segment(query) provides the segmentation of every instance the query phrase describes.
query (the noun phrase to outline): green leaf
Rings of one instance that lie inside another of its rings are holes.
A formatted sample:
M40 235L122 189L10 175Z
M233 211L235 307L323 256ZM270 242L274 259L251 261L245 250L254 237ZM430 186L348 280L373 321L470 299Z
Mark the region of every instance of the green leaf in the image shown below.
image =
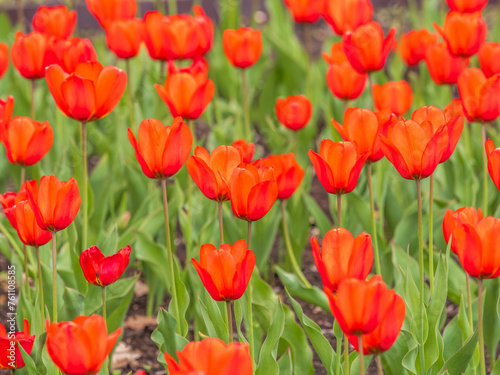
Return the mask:
M169 306L169 311L172 311L172 315L177 319L178 325L175 331L185 337L187 336L189 326L186 317L186 312L189 306L190 300L189 293L186 287L181 278L178 262L174 262L175 283L177 302L179 316L176 316L177 314L174 307L174 297L172 296Z
M216 302L206 293L206 298L207 304L206 306L198 295L198 300L203 318L205 323L210 337L216 337L228 343L228 336L227 323L223 318L221 314L220 310Z
M308 195L304 195L303 197L310 214L314 220L314 224L319 228L320 232L323 236L331 229L333 228L333 224L326 214L323 211L312 197Z
M155 342L160 350L160 356L163 357L163 352L167 352L177 360L176 350L182 350L189 341L175 332L177 323L175 318L170 313L164 309L160 307L157 319L158 323L158 327L153 332L151 336L152 341Z
M446 371L450 374L461 374L466 371L468 365L474 353L478 340L478 332L476 331L472 336L468 338L460 349L452 356L446 361L438 373L441 374Z
M21 353L23 360L25 363L25 367L27 370L29 375L40 375L40 373L37 368L35 364L35 363L31 357L24 349L20 344L21 343L17 342L18 347ZM2 353L3 356L6 353Z
M260 352L258 365L255 372L256 375L275 375L279 374L279 367L276 359L277 357L278 344L285 326L284 311L281 302L277 301L272 323L267 333L267 336L261 348Z

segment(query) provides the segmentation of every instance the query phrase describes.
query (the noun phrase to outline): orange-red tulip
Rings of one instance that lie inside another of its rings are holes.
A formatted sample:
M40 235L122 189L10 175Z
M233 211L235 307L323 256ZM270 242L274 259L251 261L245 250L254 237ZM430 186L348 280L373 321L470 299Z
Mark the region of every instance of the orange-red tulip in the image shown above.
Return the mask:
M164 354L170 375L192 375L196 374L211 375L252 375L253 371L253 363L248 344L244 343L233 343L225 344L222 340L215 338L208 338L202 341L188 343L182 351L177 351L177 357L180 359L177 361L166 352Z
M477 68L471 68L462 72L458 79L457 84L463 106L464 112L468 120L472 122L487 122L496 120L500 115L500 74L487 78L481 70Z
M97 246L93 246L83 251L80 255L79 261L85 278L90 284L103 287L110 285L119 279L129 264L129 260L131 248L128 244L124 249L120 249L116 254L106 257L105 257Z
M74 74L68 74L59 65L52 65L46 69L46 81L49 89L59 109L67 116L81 122L90 122L107 116L119 102L125 90L127 82L127 76L124 71L113 66L107 66L103 68L99 62L85 62L77 65Z
M136 56L139 52L143 39L144 30L143 27L143 23L141 19L134 18L132 19L116 20L109 23L106 28L106 42L109 49L118 57L124 59L129 59Z
M375 330L370 333L362 335L363 354L368 355L377 355L389 350L396 340L400 332L405 319L406 309L405 303L402 297L396 294L388 310ZM358 337L353 335L348 335L348 340L359 353L359 344Z
M446 0L446 1L451 11L468 12L474 12L481 11L487 4L489 0Z
M49 44L47 38L44 34L37 32L33 32L25 35L21 31L17 31L14 42L11 48L11 56L13 64L20 74L25 78L33 80L43 78L45 75L45 69L50 61Z
M9 48L7 44L5 43L0 43L0 79L4 76L8 69L9 65Z
M59 231L66 228L72 223L76 216L80 207L81 199L77 182L72 178L67 181L60 181L56 176L42 176L38 187L36 183L27 184L26 189L29 203L34 212L37 223L42 229L53 232Z
M0 99L0 144L2 141L2 135L4 131L5 130L3 130L6 125L11 119L13 112L14 102L14 98L12 95L8 95L10 96L5 100Z
M261 55L263 47L261 32L248 27L243 27L236 30L228 29L224 30L223 35L223 50L229 62L234 66L243 69L247 68L255 64L259 59Z
M135 17L137 10L137 5L136 0L86 0L86 4L89 11L97 20L104 29L110 22L120 19L130 19Z
M249 164L252 162L255 150L255 146L254 143L250 142L246 142L246 140L242 139L238 139L233 142L232 146L236 148L240 154L242 163Z
M97 62L97 55L91 41L88 39L74 37L67 40L58 40L54 42L50 49L50 55L51 64L55 64L60 65L63 70L68 73L74 73L78 64L85 62Z
M12 214L12 208L20 202L28 200L26 189L26 185L32 182L28 181L23 184L19 192L7 192L2 195L0 193L0 202L2 205L3 211L5 215L8 219L11 225L15 228L16 224L15 219Z
M19 346L20 345L28 355L30 355L35 341L35 336L29 334L29 324L27 319L24 319L24 331L16 332L10 337L12 333L7 331L4 325L0 323L0 369L6 369L10 370L23 368L25 365Z
M20 239L26 246L38 247L47 244L53 238L51 233L40 228L37 222L32 208L27 200L23 200L16 204L12 209L11 213L15 224L15 228ZM36 184L36 180L32 182Z
M239 299L244 293L250 280L255 264L255 256L251 249L247 249L246 240L239 240L232 245L228 244L222 244L220 250L211 244L205 244L201 246L200 253L200 263L192 257L192 262L200 277L202 282L212 298L217 301L229 301Z
M156 11L148 11L145 15L143 20L144 28L144 41L147 48L149 54L152 59L166 61L170 59L170 56L168 55L168 51L162 37L164 28L163 24L166 18L160 12Z
M42 123L31 119L27 117L19 117L17 116L12 119L4 126L0 137L3 141L9 162L24 166L29 166L37 163L46 155L51 148L53 143L53 131L48 121Z
M457 116L461 116L465 118L462 101L461 99L453 99L451 103L447 104L443 110L444 113L447 120L448 121L452 119L453 117Z
M438 36L435 34L430 32L426 29L422 29L418 30L413 30L401 36L400 51L401 57L407 66L416 66L424 59L428 47L438 42Z
M207 198L220 202L226 201L230 199L229 185L229 181L233 171L241 162L241 157L239 152L235 147L229 146L219 146L210 154L204 147L195 147L194 156L190 156L187 161L186 166L189 174L198 187Z
M187 73L193 76L201 73L206 77L208 75L209 67L207 60L202 57L192 61L190 65L183 67L179 67L175 64L173 60L170 60L167 65L167 71L169 75L177 73Z
M443 235L446 243L448 243L451 236L454 236L454 232L456 227L462 224L468 224L474 227L483 219L483 214L481 209L476 209L472 207L463 207L453 211L452 209L448 209L445 214L442 225ZM454 246L450 247L452 252L456 250Z
M295 22L308 23L314 23L320 18L323 13L324 4L325 0L284 0L285 4L291 13L295 21Z
M340 99L347 100L353 100L359 97L362 93L365 87L368 75L365 73L360 73L354 69L344 53L344 47L342 42L337 43L333 43L331 47L331 56L324 52L322 54L324 59L329 65L326 76L327 85L334 96Z
M119 328L114 332L109 335L104 317L97 315L90 316L79 316L72 321L68 321L50 324L47 318L46 325L47 338L46 345L49 356L56 365L64 374L71 375L94 375L98 373L101 367L115 345L116 341L122 332L122 328Z
M275 108L277 117L281 124L287 128L296 131L301 129L306 126L310 119L312 114L312 105L309 99L304 95L300 95L296 96L290 96L286 98L278 98Z
M351 278L341 281L338 287L336 296L330 288L325 287L324 290L327 295L332 313L339 324L343 332L347 335L362 335L370 333L375 330L387 313L394 302L396 295L394 290L389 290L379 274L370 278L368 281Z
M323 15L325 20L332 28L337 35L344 35L346 32L354 30L358 27L371 21L373 14L373 7L370 0L325 0L325 7Z
M481 68L487 77L490 77L496 74L500 73L500 42L486 42L481 45L478 53L478 57Z
M375 106L377 110L387 109L391 112L397 115L403 115L410 109L413 102L413 92L409 83L405 81L391 81L381 85L373 84L372 89Z
M496 187L500 190L500 149L495 148L494 142L489 138L485 143L485 151L487 156L488 164L488 169L490 176L494 183Z
M323 187L328 193L333 194L340 195L351 192L356 186L361 171L369 153L359 154L354 143L348 141L344 142L334 142L328 139L323 139L320 146L320 150L319 154L310 149L308 154L318 178Z
M75 10L69 11L65 5L49 6L42 5L37 10L32 20L33 30L44 34L48 36L52 36L58 39L66 39L72 34L77 22L77 14Z
M357 28L353 31L348 32L343 36L344 50L347 58L355 70L361 73L376 71L383 69L385 62L394 42L395 28L391 29L385 39L382 27L379 23L372 21Z
M258 168L253 165L241 163L238 167L234 169L230 179L230 196L232 209L235 216L246 221L255 221L264 217L271 208L278 197L278 186L274 176L274 172L272 168L260 167Z
M257 160L254 164L258 167L264 167L273 168L278 187L278 199L283 200L290 198L302 182L305 173L304 171L297 162L293 153L288 153L290 154L272 155L265 158Z
M190 129L182 120L182 118L176 117L171 126L164 126L159 120L153 119L147 119L142 121L139 127L138 136L138 141L130 128L128 131L128 137L130 142L134 148L136 157L141 166L142 170L147 177L154 179L163 179L171 177L179 171L186 161L191 151L193 139Z
M461 57L452 55L444 43L438 43L428 47L425 56L425 60L431 77L435 83L439 85L446 84L456 84L459 76L464 69L468 66L469 62L468 58L465 59Z
M373 250L371 236L364 232L355 238L347 229L341 228L329 230L324 237L320 248L318 241L315 237L311 237L311 244L314 261L322 280L324 287L336 292L339 284L343 279L353 278L365 280L371 270L373 263Z
M452 11L446 15L443 29L435 23L433 25L445 41L450 53L456 56L469 57L477 53L481 45L486 40L487 27L482 17L480 12L474 13L463 13Z

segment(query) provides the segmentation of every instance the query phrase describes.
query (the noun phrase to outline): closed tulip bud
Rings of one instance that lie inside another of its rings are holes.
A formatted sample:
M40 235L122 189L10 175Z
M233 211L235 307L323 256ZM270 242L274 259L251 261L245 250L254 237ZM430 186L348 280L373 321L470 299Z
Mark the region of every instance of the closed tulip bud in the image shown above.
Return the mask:
M3 141L8 159L11 163L24 166L29 166L38 163L48 152L51 148L53 143L53 131L48 121L42 123L31 119L27 117L18 117L16 116L3 127L1 138Z
M124 249L120 249L117 253L111 256L105 257L97 246L93 246L87 249L82 252L79 259L82 270L86 280L91 284L103 287L110 285L119 279L129 264L129 260L131 248L128 244Z
M239 218L248 221L256 221L264 217L271 208L278 197L278 186L275 179L273 168L260 167L258 168L253 165L241 163L238 167L234 169L230 179L230 193L231 205L234 215Z
M343 36L344 50L347 58L355 70L361 73L366 73L383 69L388 55L392 48L394 40L395 29L392 28L385 39L381 25L376 22L372 21L359 27L353 31L348 32Z
M365 280L371 270L373 263L373 250L371 236L364 232L354 238L348 230L343 228L329 230L324 237L320 248L317 238L312 237L311 244L314 261L322 280L324 287L336 292L340 282L345 279L353 278Z
M116 331L109 335L104 317L97 315L90 316L79 316L72 321L67 321L49 324L49 319L46 320L46 326L47 338L46 343L47 351L51 359L54 363L64 374L71 375L94 375L99 372L103 364L115 345L118 338L122 332L122 328L118 328Z
M49 62L50 55L48 47L49 45L47 38L44 34L38 32L34 32L25 35L21 31L17 31L14 42L11 48L11 56L13 64L18 71L24 78L33 80L43 78L45 75L45 69Z
M483 10L487 4L489 0L445 0L451 11L457 11L465 13L468 12L475 12Z
M247 249L246 240L239 240L232 245L228 244L223 244L219 250L213 244L205 244L201 246L200 253L200 263L192 257L192 262L200 277L202 282L212 298L217 301L229 301L239 299L244 293L250 280L255 264L255 256L252 250Z
M29 334L29 324L27 319L24 319L24 331L12 333L7 331L4 325L0 323L0 369L5 369L12 370L24 368L25 364L19 346L21 346L26 353L30 356L35 340L35 336ZM14 352L13 359L10 353L12 347Z
M74 37L67 40L56 40L51 48L51 63L59 65L66 73L74 73L78 64L85 62L97 62L97 55L91 41L88 39Z
M463 13L452 11L446 15L443 29L438 25L434 23L433 25L436 30L446 42L449 52L454 55L464 57L470 57L477 53L481 45L486 40L487 27L480 13Z
M13 207L11 213L15 224L15 228L22 243L27 246L38 247L45 245L52 239L52 234L45 230L41 229L37 222L32 208L27 200L22 200Z
M8 69L9 65L9 46L5 43L0 43L0 79L4 76Z
M330 194L341 195L351 192L356 186L361 171L368 156L368 151L363 154L359 154L354 143L350 142L334 142L328 139L323 139L320 146L320 150L319 154L309 149L309 157L312 163L317 176L324 189Z
M323 15L326 21L332 28L337 35L344 35L346 32L354 30L358 27L367 23L373 18L373 7L370 0L325 0L325 7Z
M236 30L228 29L224 30L223 35L223 50L229 62L235 67L243 69L247 68L255 64L259 59L261 55L263 47L261 32L248 27L243 27Z
M281 124L287 128L296 131L305 127L309 121L312 114L312 106L310 100L304 95L299 95L297 96L290 96L286 98L278 98L275 108L276 114Z
M159 121L155 119L147 119L140 123L137 140L131 129L128 129L128 137L130 142L134 148L136 157L141 166L142 170L147 177L154 179L165 179L170 177L177 173L186 161L191 151L193 139L191 132L186 124L182 122L182 118L176 117L171 126L165 126Z
M495 148L494 142L489 138L485 143L485 150L488 162L488 169L490 176L494 183L496 187L500 190L500 149Z
M121 19L130 19L134 18L137 11L137 5L136 0L86 0L86 4L89 11L97 20L103 28L113 21Z
M452 85L457 83L458 78L462 71L468 66L469 62L468 58L464 58L452 55L444 43L439 43L428 47L426 52L425 59L430 75L434 82L439 85L446 84Z
M453 117L457 116L461 116L465 118L462 101L461 99L453 99L451 103L447 104L443 110L444 113L447 120L448 121L452 119Z
M478 53L478 57L481 68L487 77L490 77L496 74L500 73L500 43L496 42L486 42L481 45Z
M488 122L496 120L500 115L500 74L496 74L488 79L481 70L477 68L471 68L462 72L458 79L457 84L463 106L464 112L468 120L472 122Z
M16 227L16 223L15 219L12 214L12 210L14 206L23 201L29 200L26 191L26 185L33 182L28 181L23 184L19 192L7 192L2 195L0 193L0 202L2 206L3 211L9 222L14 229Z
M85 62L77 65L74 74L68 74L59 65L52 65L46 69L46 79L47 85L59 109L67 116L81 122L89 122L97 120L106 116L113 110L120 100L125 90L127 82L127 76L124 71L113 66L107 66L103 68L99 62Z
M483 218L483 214L481 209L476 209L472 207L462 207L455 211L448 209L445 213L442 226L443 231L443 235L446 243L448 243L450 239L454 234L455 228L461 224L468 224L475 227L478 223ZM451 251L455 252L455 247L451 245Z
M410 109L413 102L413 92L409 83L405 81L392 81L384 84L383 85L373 84L372 89L375 106L377 110L387 109L391 112L397 115L403 115Z
M170 375L186 375L193 374L216 375L252 375L253 371L253 363L248 344L244 343L232 343L226 344L222 340L215 338L208 338L204 340L196 342L194 341L187 344L182 351L177 351L178 362L166 352L164 354L168 369Z
M106 42L109 49L118 57L122 59L129 59L136 56L139 52L143 39L143 35L144 33L142 19L132 19L116 20L109 23L106 28Z
M0 98L0 144L2 141L2 135L4 131L4 128L6 125L11 119L13 113L14 101L14 97L10 94L7 100L1 100Z
M33 30L44 34L48 36L52 36L58 39L66 39L72 34L77 22L77 14L75 10L69 11L65 5L51 6L47 6L43 5L38 8L32 20Z
M324 4L325 0L285 0L285 4L294 18L295 22L306 23L314 23L320 18L323 13Z
M249 164L252 162L255 150L255 145L251 142L247 142L246 140L242 139L238 139L233 142L232 146L236 148L240 154L242 163Z
M56 176L42 176L38 187L36 183L28 184L26 188L29 203L34 212L37 223L44 230L52 232L56 232L66 228L72 223L76 216L80 207L81 199L77 182L72 178L68 181L60 181Z
M412 30L401 37L400 51L401 57L407 66L417 66L425 57L426 52L429 46L437 44L438 40L438 36L435 34L430 32L426 29L422 29L418 30Z

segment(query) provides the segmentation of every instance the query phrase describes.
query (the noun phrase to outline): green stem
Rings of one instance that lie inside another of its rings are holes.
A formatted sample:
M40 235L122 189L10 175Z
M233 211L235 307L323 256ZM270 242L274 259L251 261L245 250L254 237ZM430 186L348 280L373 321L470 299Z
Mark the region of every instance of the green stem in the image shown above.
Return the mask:
M373 189L372 180L372 166L371 162L367 164L367 178L369 191L370 207L371 217L372 237L372 241L374 249L375 267L377 274L381 274L380 255L379 256L378 240L376 223L375 214L375 210Z
M57 253L56 236L56 232L52 232L52 263L53 273L52 271L53 276L52 280L53 286L52 284L53 294L53 322L57 322L58 321L57 316Z
M364 352L362 344L362 334L358 335L358 346L359 350L358 351L359 355L359 359L360 375L364 375L365 373L364 354Z
M131 81L132 81L131 77L130 59L126 59L125 61L126 65L126 73L128 78L127 85L127 89L129 101L129 112L131 125L131 129L136 129L135 118L135 109L134 104L133 91Z
M88 181L87 158L87 130L86 123L82 121L81 126L81 137L82 159L82 188L83 192L81 193L82 199L83 214L82 231L82 251L87 249L88 218Z
M430 176L429 199L429 249L428 247L429 253L429 275L430 293L432 297L434 288L434 282L433 249L434 251L433 242L433 200L434 180L434 176L432 175Z
M479 341L480 359L480 363L481 375L486 375L485 356L484 338L483 327L483 280L479 278L478 283L478 321Z
M372 77L371 73L368 73L368 82L370 95L372 99L373 110L375 110L375 100L372 88L373 83L372 82Z
M42 272L40 256L39 247L35 247L35 248L37 260L38 272L38 277L40 293L40 300L41 314L42 322L44 322L45 321L44 316L44 311L45 309L44 304L43 283L42 276Z
M169 15L172 15L177 14L177 0L169 0L168 3L168 7Z
M350 369L349 371L350 366L349 359L349 342L346 335L344 333L343 337L344 343L344 374L350 374Z
M244 114L245 136L248 142L251 140L251 130L250 119L249 104L248 91L246 75L246 70L242 68L241 72L242 78L242 92L243 98Z
M219 225L219 229L220 245L222 246L223 242L224 244L223 225L223 208L222 203L220 200L218 203L218 213Z
M487 174L488 176L487 165L487 158L486 151L484 145L486 141L486 128L484 123L481 123L482 147L483 153L482 151L483 161L483 212L484 216L488 216L488 181Z
M104 286L100 289L102 289L102 311L103 317L106 323L107 316L106 311L107 306L106 305L106 287Z
M422 210L421 184L420 180L416 180L417 193L418 211L418 227L419 249L419 263L420 285L419 292L420 290L420 303L419 310L420 308L421 330L420 334L422 341L424 336L424 303L424 289L425 285L424 278L424 271L423 240ZM423 343L419 343L419 350L421 371L424 371L425 367L424 348Z
M25 166L22 166L21 169L20 186L21 187L25 181L25 177L26 171Z
M166 62L162 60L160 60L159 67L159 74L158 79L160 84L163 85L165 80L165 74L166 66L165 68Z
M344 117L349 105L349 101L350 100L346 99L342 101L343 105L342 119Z
M306 55L307 59L306 74L306 85L305 92L308 96L310 92L311 83L312 69L312 60L311 56L312 44L312 37L310 27L310 26L312 26L307 23L303 23L304 34L305 48Z
M342 209L342 195L337 195L336 202L337 200L337 228L341 228Z
M472 301L470 283L470 277L468 273L464 273L466 274L466 279L467 297L468 311L469 321L472 331L473 329L473 324L472 305Z
M33 80L31 80L31 118L33 120L35 120L35 114L36 116L35 109L35 94L36 82L33 78Z
M24 243L23 245L23 263L24 271L26 279L26 285L25 283L26 288L26 292L28 301L31 302L31 296L29 282L29 278L28 259L27 247Z
M308 289L312 287L302 272L299 266L293 250L287 226L286 215L286 200L281 200L281 209L283 229L287 253L290 260L293 268L296 274L302 282Z
M340 338L336 338L336 369L335 374L340 374L341 362L341 361L342 341L344 337L344 335L343 334Z
M227 315L228 333L228 337L229 343L232 343L233 341L233 328L232 309L232 301L227 301L225 302L226 306Z
M247 329L249 338L250 353L253 361L255 360L254 351L254 336L253 323L252 300L252 291L251 282L248 283L246 295L247 293L248 325ZM247 248L250 249L251 243L251 221L248 221L247 236Z
M380 355L376 355L376 362L378 375L384 375L383 368Z

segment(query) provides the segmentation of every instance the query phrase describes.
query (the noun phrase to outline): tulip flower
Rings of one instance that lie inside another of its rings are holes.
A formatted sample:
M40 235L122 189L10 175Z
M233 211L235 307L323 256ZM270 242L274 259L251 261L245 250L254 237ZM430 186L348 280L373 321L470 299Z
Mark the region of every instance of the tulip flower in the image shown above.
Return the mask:
M451 11L456 11L464 13L475 12L483 10L487 4L489 0L446 0L446 4L447 3Z
M186 166L189 174L198 187L207 198L220 202L229 200L230 195L229 188L229 182L233 171L241 162L241 157L239 152L235 147L229 146L219 146L213 150L211 155L204 147L195 147L194 156L190 156L186 162Z
M53 131L48 121L42 123L31 119L27 117L18 117L16 116L4 126L0 137L3 141L8 159L10 163L26 166L34 165L42 159L48 152L52 146L53 142Z
M253 363L248 344L244 343L234 343L226 344L221 340L217 338L208 338L202 341L188 343L181 351L177 351L178 362L166 352L164 354L168 369L170 375L184 375L195 374L214 375L252 375L253 371Z
M259 59L263 50L261 31L246 27L243 27L236 30L228 29L224 30L223 35L223 50L229 62L234 66L238 68L245 69L255 64Z
M344 53L344 47L342 42L337 43L333 43L331 47L331 56L324 52L322 54L323 58L329 65L326 77L327 85L334 96L345 101L349 100L353 100L359 97L362 93L365 87L367 79L367 74L363 73L359 73L354 69Z
M246 221L250 222L258 220L265 216L271 208L278 196L278 186L274 176L274 172L272 168L260 167L258 168L253 165L241 163L238 167L234 169L230 179L230 196L232 209L235 216Z
M77 22L77 14L75 10L69 11L65 5L49 6L42 5L37 10L32 20L32 24L33 30L44 34L48 36L52 36L58 39L67 39L72 34Z
M305 173L304 171L297 162L293 153L277 155L271 155L265 158L257 160L254 164L258 167L262 167L273 168L275 177L278 187L278 199L283 200L290 198L297 189L302 181Z
M362 335L362 339L363 351L365 355L377 355L389 350L396 340L400 332L405 319L406 309L405 303L402 297L396 294L387 312L375 330L370 333ZM355 350L359 352L359 342L358 337L349 334L348 338L349 342L354 346Z
M481 45L478 53L478 57L480 66L486 76L490 77L496 74L500 73L500 43L496 42L486 42Z
M12 208L20 202L28 200L26 189L26 185L31 182L25 182L21 187L19 192L7 192L2 195L0 193L0 203L2 206L3 212L14 229L16 225L15 219L12 214Z
M89 11L97 20L103 28L113 21L121 19L129 19L134 18L137 11L137 5L136 0L108 0L104 1L100 0L86 0L86 4Z
M7 44L5 43L0 43L0 79L4 76L8 69L9 65L9 48Z
M143 40L143 32L144 34L142 19L133 18L132 19L116 20L109 23L106 28L106 43L109 49L118 57L122 59L129 59L136 56L138 53Z
M245 240L240 240L231 245L226 243L222 245L220 249L211 244L205 244L201 246L200 253L200 263L192 257L192 262L200 277L202 282L212 298L217 301L227 301L239 299L244 293L250 280L255 264L255 256L251 249L247 249L247 245Z
M127 77L124 71L113 66L107 66L103 68L99 62L84 62L77 65L74 74L68 74L59 65L52 65L46 69L46 79L48 87L59 109L67 116L83 123L94 121L107 116L119 102L125 90L127 82Z
M391 112L397 115L404 115L410 108L413 101L413 94L412 89L409 83L405 81L392 81L384 84L383 85L373 84L372 88L374 101L375 106L377 110L387 109Z
M170 177L177 173L186 161L191 151L193 139L191 132L185 123L182 122L182 118L176 117L171 126L165 126L159 121L155 119L147 119L142 121L139 127L138 138L137 140L131 129L128 129L128 137L130 142L134 148L136 157L141 166L142 170L147 177L154 179L165 179Z
M87 62L97 62L97 55L92 43L89 39L75 37L67 40L56 40L51 48L51 62L60 66L65 72L70 74L75 72L76 68L80 63Z
M459 76L457 84L461 99L463 104L464 112L468 120L472 122L488 122L496 120L500 115L500 73L488 78L479 68L471 68L466 70Z
M5 130L3 130L6 125L11 119L13 113L14 101L14 97L10 94L7 99L8 100L1 100L0 98L0 144L2 141L2 135L4 131Z
M332 28L335 33L339 35L344 35L349 31L353 31L358 27L367 23L373 18L373 7L370 0L325 0L325 7L323 15L325 20Z
M243 139L239 139L235 141L234 141L232 145L234 147L239 151L241 158L242 163L249 164L251 163L254 155L255 149L255 144L250 142L248 143Z
M304 95L300 95L296 96L290 96L286 98L278 98L275 109L278 119L282 125L291 130L297 131L305 127L311 118L312 112L312 106L310 100Z
M114 332L109 335L104 317L97 315L90 316L79 316L72 321L68 321L50 324L47 318L46 325L47 338L46 345L49 356L54 363L64 374L71 375L94 375L99 372L104 362L115 345L118 338L122 332L122 328L119 328Z
M4 325L0 323L0 369L4 369L13 370L25 367L25 363L22 357L21 351L19 348L19 344L29 356L30 355L34 344L35 336L29 334L29 324L27 319L24 319L24 331L16 332L14 333L13 338L9 337L11 333L8 333ZM11 355L11 347L13 354L13 359Z
M461 99L453 99L450 103L446 105L443 111L448 122L451 119L456 116L460 116L465 117L462 101Z
M361 73L367 73L383 69L388 55L393 45L395 30L396 29L392 28L385 39L381 25L376 22L372 21L356 28L354 31L347 32L343 37L344 49L347 58L355 70Z
M318 178L323 187L328 193L338 195L349 193L355 188L362 168L368 156L367 151L363 154L359 154L354 143L348 141L344 142L334 142L328 139L323 139L320 146L320 150L319 154L310 149L308 154Z
M167 67L168 74L170 75L178 73L187 73L193 76L195 76L200 73L204 75L204 76L208 76L209 66L207 60L202 57L192 61L190 65L183 67L179 67L171 60L168 62Z
M494 142L489 138L485 143L485 149L488 162L488 172L496 187L500 190L500 149L495 148Z
M324 237L320 248L318 241L315 237L311 237L311 244L314 261L319 272L324 286L335 293L341 281L351 278L365 280L372 268L374 255L371 236L364 232L355 238L347 229L341 228L329 230Z
M20 31L16 31L15 40L11 48L11 56L13 64L18 71L24 78L33 80L43 78L45 75L45 69L49 62L48 43L47 37L43 34L38 32L33 32L25 35Z
M325 0L285 0L285 4L294 18L295 22L300 23L314 23L322 16Z
M173 117L181 116L190 119L196 119L200 117L212 99L214 94L215 89L212 80L208 79L205 73L201 72L194 74L179 71L168 75L164 85L155 84L156 91L160 97L167 105Z
M37 222L32 208L27 200L23 200L16 204L12 209L11 214L14 221L14 226L21 241L25 246L39 247L48 243L52 238L52 234L45 230L41 229Z
M166 61L170 59L166 45L163 41L162 34L164 34L163 30L164 26L163 27L165 17L158 11L148 11L145 15L143 20L144 28L144 41L147 48L149 54L151 58L157 60Z
M430 32L426 29L421 29L419 30L412 30L401 37L400 51L401 57L407 66L417 66L425 57L428 47L438 43L438 36L435 34Z
M425 60L431 77L435 83L439 85L446 84L452 85L457 83L458 78L462 71L468 66L469 62L468 58L464 58L452 55L444 43L438 43L428 47L425 54Z
M93 246L83 251L80 255L79 261L85 278L90 284L103 287L110 285L120 278L128 265L131 249L128 244L124 249L120 249L117 253L111 256L105 257L97 246Z
M452 209L448 209L445 213L442 226L443 231L443 235L446 243L448 243L452 234L454 237L454 232L456 227L462 224L466 224L470 225L474 227L483 219L483 214L481 209L476 209L472 207L463 207L453 211ZM451 246L451 251L456 252L455 246Z
M443 29L435 23L433 25L436 30L446 42L449 52L455 56L470 57L477 53L481 45L486 40L487 27L480 13L463 13L452 11L446 15Z

